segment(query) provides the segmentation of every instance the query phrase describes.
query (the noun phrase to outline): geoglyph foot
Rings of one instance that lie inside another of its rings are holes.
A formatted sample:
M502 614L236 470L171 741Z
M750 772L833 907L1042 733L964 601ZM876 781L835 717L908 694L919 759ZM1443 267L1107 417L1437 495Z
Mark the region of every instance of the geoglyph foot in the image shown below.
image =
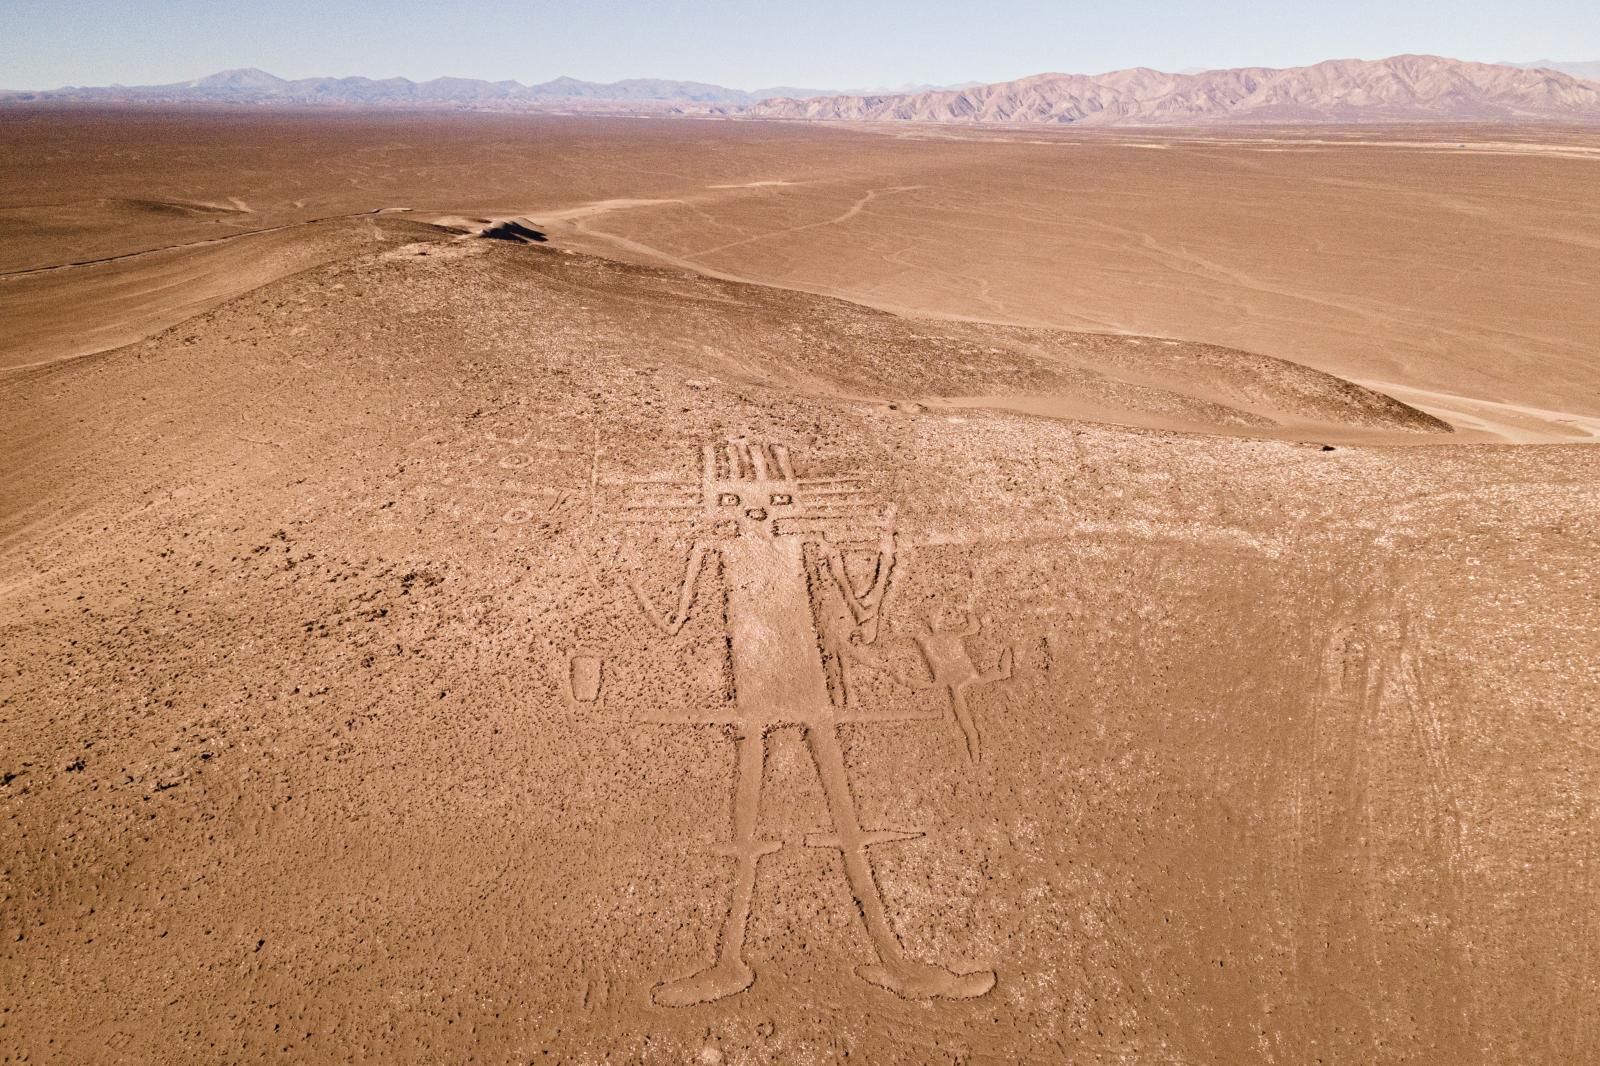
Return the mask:
M652 1000L658 1007L685 1007L717 1000L742 992L753 984L756 975L749 967L740 961L717 963L692 975L658 984L652 991Z
M958 974L932 964L902 961L891 965L871 964L859 967L856 972L863 979L908 999L969 999L981 996L993 988L996 982L996 972L987 970Z

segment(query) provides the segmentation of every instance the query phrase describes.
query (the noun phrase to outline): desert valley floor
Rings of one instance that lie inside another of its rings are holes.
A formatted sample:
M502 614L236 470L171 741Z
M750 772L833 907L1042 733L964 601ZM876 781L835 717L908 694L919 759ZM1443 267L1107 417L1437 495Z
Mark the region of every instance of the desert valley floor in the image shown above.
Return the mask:
M0 115L0 1062L507 1062L1572 1063L1600 1058L1600 717L1600 213L1600 133L1579 130L1411 127L1102 134L491 116L81 112Z

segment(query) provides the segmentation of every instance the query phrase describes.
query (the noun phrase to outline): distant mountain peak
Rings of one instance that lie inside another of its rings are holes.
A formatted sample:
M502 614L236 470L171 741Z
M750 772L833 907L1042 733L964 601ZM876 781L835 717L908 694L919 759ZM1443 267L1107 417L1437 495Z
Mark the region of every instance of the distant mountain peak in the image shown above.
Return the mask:
M1540 69L1553 70L1579 79L1600 82L1600 60L1578 61L1559 61L1546 59L1529 62L1509 62L1502 64L1525 69Z
M230 69L200 78L186 84L199 88L234 87L238 88L255 87L267 87L276 88L288 84L285 80L257 68L250 67Z

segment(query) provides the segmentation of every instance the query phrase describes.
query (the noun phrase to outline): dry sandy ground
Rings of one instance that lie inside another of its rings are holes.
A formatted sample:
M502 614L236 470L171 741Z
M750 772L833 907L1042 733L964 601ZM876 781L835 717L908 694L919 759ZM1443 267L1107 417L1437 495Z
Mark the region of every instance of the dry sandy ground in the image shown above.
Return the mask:
M410 207L420 216L526 217L582 249L827 294L907 313L1170 337L1218 344L1293 360L1342 376L1441 393L1423 405L1441 414L1484 402L1555 412L1533 435L1548 440L1593 439L1600 403L1592 350L1600 331L1600 215L1593 207L1600 137L1593 129L1418 128L1153 134L917 129L871 132L764 123L595 121L482 116L226 116L212 120L84 112L66 120L48 115L0 115L0 272L23 270L377 209ZM97 301L84 300L85 277L34 276L21 290L41 308L56 299L81 326L55 339L48 356L88 349L119 337L117 297L160 290L171 269L159 255L122 264ZM0 334L0 366L37 358L45 338ZM1476 418L1461 425L1482 439L1530 439L1529 426ZM259 272L263 256L244 245L231 251ZM235 271L216 267L190 297Z
M1589 444L1473 442L1584 440L1596 417L1591 218L1580 209L1588 161L1539 153L1170 137L1164 149L698 123L256 118L235 124L86 115L4 130L0 407L0 1062L325 1062L1580 1062L1600 1057L1595 793L1600 786L1600 476ZM1466 274L1428 258L1472 251L1503 225L1502 264ZM484 218L538 222L544 244L463 237ZM1220 274L1136 251L1188 225L1184 254L1227 266ZM1062 332L1073 323L1156 329L1172 338ZM1318 274L1283 262L1298 240L1317 247ZM1320 370L1391 383L1377 392Z

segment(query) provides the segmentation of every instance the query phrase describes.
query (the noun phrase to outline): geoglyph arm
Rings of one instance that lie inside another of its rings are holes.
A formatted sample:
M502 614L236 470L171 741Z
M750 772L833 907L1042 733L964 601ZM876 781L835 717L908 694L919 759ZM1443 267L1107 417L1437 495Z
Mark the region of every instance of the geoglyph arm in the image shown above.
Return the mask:
M694 595L695 586L708 549L703 543L696 543L691 550L683 579L680 585L676 610L669 615L657 609L644 589L641 581L637 576L632 580L631 587L646 618L665 634L670 636L678 634L686 623Z
M898 546L894 530L895 508L891 503L885 514L883 530L880 536L878 553L871 579L866 588L858 593L851 579L838 546L825 538L822 543L829 571L857 625L863 627L862 639L866 643L873 643L877 634L876 623L898 559Z

